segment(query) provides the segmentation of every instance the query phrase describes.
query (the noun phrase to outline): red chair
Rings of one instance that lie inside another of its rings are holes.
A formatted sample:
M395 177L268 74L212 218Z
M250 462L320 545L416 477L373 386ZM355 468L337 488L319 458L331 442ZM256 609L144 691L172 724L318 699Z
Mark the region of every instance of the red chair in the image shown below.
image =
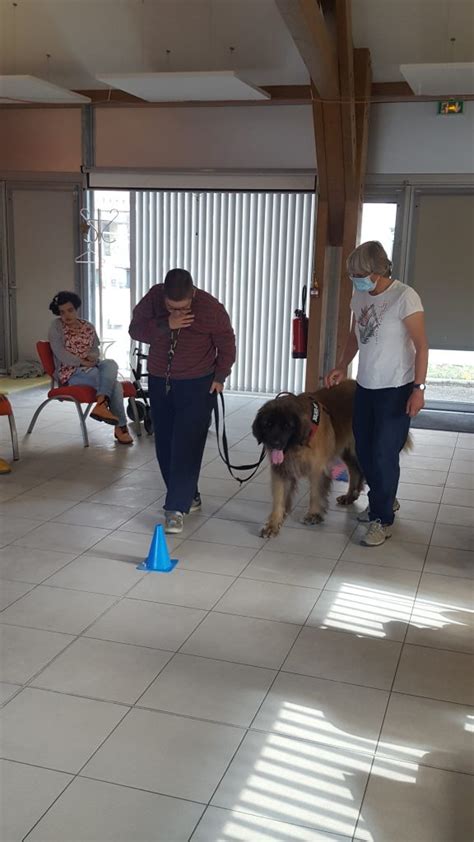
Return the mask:
M26 432L30 434L33 430L39 415L45 406L54 400L71 402L75 404L78 414L84 443L84 447L88 447L89 443L86 425L87 418L96 399L96 390L89 386L62 386L55 380L55 362L49 341L39 341L36 345L37 353L45 371L51 378L51 386L47 398L37 409ZM129 381L120 381L123 388L124 399L129 397L136 427L137 436L141 436L141 427L135 401L136 393L135 386ZM82 404L86 404L86 410L82 409Z
M14 461L18 461L20 457L19 453L18 440L15 420L11 403L5 395L0 395L0 416L8 417L9 422L13 456Z

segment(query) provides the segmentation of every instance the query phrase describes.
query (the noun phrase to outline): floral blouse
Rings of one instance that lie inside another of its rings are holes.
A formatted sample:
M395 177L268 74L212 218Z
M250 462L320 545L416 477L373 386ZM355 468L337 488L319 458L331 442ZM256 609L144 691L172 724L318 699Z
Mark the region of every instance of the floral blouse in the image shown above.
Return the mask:
M83 320L79 320L80 326L80 330L76 332L71 330L67 325L63 325L64 345L65 349L74 355L80 358L86 358L93 347L95 336L95 331L92 325L88 322ZM78 366L67 365L61 362L59 370L59 377L61 385L65 385L76 370Z

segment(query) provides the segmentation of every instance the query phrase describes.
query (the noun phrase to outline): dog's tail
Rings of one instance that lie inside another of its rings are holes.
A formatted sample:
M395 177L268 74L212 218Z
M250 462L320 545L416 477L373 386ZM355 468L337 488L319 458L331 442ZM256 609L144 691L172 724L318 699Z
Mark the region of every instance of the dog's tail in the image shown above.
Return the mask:
M413 450L414 446L414 441L412 436L411 433L408 433L407 439L403 449L404 452L409 452Z

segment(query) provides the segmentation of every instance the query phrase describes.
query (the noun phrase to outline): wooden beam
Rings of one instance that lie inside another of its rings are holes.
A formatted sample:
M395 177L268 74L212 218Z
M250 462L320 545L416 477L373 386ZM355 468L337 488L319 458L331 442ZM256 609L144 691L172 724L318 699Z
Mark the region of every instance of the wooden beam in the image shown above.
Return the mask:
M306 390L315 391L320 387L321 351L323 304L327 256L327 246L329 213L328 202L320 197L318 201L314 243L313 272L311 283L309 302L309 316L306 379Z
M344 169L346 196L352 192L356 173L356 120L354 94L354 55L352 39L352 27L351 4L348 0L335 0L334 4L335 20L338 49L338 56L341 102L341 109L344 155Z
M326 24L323 13L316 0L274 0L283 18L297 48L308 70L310 77L323 99L336 99L339 95L339 78L336 46Z

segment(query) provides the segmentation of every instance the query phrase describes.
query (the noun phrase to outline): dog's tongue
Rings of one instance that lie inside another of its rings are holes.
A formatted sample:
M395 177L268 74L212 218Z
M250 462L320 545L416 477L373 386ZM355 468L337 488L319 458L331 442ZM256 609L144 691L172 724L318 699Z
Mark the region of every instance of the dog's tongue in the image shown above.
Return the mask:
M283 463L284 459L284 454L283 450L272 450L270 455L271 461L271 463L275 465L279 465Z

